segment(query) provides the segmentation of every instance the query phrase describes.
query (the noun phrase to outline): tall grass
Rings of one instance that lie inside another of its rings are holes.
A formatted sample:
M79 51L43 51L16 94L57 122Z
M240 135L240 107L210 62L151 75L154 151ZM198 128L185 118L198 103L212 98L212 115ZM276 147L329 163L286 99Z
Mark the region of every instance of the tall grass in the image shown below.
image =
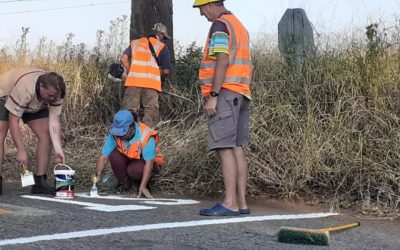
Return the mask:
M399 115L400 111L399 90L400 75L399 28L395 27L388 32L382 25L374 24L367 27L365 34L337 47L321 42L316 58L307 62L300 72L287 67L275 48L263 36L252 42L252 56L255 67L254 80L252 84L251 133L250 144L245 147L249 162L249 177L248 192L252 195L271 195L293 198L312 197L321 200L335 200L343 203L360 200L367 204L379 204L390 207L398 207L400 199L400 138ZM61 73L68 81L68 92L63 114L64 138L68 164L78 171L79 185L87 186L114 112L118 110L121 97L121 87L106 81L107 67L127 44L113 43L108 38L126 36L119 31L125 25L122 18L118 24L114 23L109 33L98 32L98 45L92 50L81 44L74 44L72 33L63 45L58 46L44 38L33 52L25 48L23 35L16 53L5 47L0 52L0 71L23 64L31 64ZM214 153L207 151L207 127L197 80L198 61L201 56L201 48L193 44L186 48L177 46L176 79L168 81L160 105L163 119L160 124L161 147L166 157L166 165L161 175L155 178L154 188L163 192L217 194L223 192L223 183L218 161Z
M377 23L367 27L364 37L355 39L340 48L327 46L327 50L320 50L315 59L308 62L301 72L288 68L282 60L276 49L268 47L268 40L263 38L253 43L253 60L255 67L255 74L252 89L251 142L245 149L248 156L250 173L248 192L255 195L271 194L280 197L302 198L306 196L324 200L332 200L346 205L349 201L362 200L366 205L377 204L392 207L398 207L400 199L400 153L399 123L400 101L398 101L400 73L398 28L393 30L390 38ZM223 191L223 183L215 154L206 151L206 130L205 119L201 116L197 107L185 106L198 115L194 123L186 122L183 127L176 126L173 132L167 130L163 136L169 162L159 187L176 191L178 186L184 191L190 190L206 193ZM192 95L198 99L198 95Z

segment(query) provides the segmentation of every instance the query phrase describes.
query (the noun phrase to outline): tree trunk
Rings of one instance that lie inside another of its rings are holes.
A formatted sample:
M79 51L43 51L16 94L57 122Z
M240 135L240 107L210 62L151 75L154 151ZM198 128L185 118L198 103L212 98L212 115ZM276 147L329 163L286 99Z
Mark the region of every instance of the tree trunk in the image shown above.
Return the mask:
M167 45L169 49L171 56L171 60L174 60L173 37L173 17L172 0L132 0L131 11L130 38L131 40L135 39L152 34L152 29L155 23L160 22L167 26L168 33L172 39L164 41Z

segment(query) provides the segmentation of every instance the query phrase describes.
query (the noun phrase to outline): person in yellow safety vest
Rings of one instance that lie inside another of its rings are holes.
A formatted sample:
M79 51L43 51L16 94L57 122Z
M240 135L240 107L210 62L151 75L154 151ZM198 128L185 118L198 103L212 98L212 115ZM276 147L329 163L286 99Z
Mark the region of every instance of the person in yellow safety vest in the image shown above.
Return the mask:
M224 7L223 0L195 0L193 7L199 9L201 15L206 17L212 23L206 43L200 67L199 76L203 96L206 101L204 112L208 117L208 145L210 150L216 150L221 161L225 187L225 196L223 202L210 208L201 209L199 213L206 216L237 216L241 214L250 214L246 201L246 190L248 174L248 163L242 146L249 142L249 120L250 84L253 66L250 59L249 40L248 31L234 15Z
M158 174L163 164L163 157L157 145L159 140L158 132L152 129L143 123L137 121L137 116L134 117L130 111L126 110L120 110L114 115L113 124L108 135L96 164L96 174L97 180L100 180L101 176L104 171L106 164L110 161L113 172L118 182L118 188L120 192L124 192L129 191L132 187L133 182L140 182L138 197L144 196L148 198L152 197L147 187L153 173Z
M125 94L122 103L122 109L130 109L139 114L141 103L144 111L142 121L153 128L159 121L159 107L158 94L162 91L161 81L170 75L171 62L168 47L161 41L165 39L170 39L165 25L161 23L156 23L152 29L156 34L130 41L130 46L124 52L120 59L121 63L128 73L125 80Z

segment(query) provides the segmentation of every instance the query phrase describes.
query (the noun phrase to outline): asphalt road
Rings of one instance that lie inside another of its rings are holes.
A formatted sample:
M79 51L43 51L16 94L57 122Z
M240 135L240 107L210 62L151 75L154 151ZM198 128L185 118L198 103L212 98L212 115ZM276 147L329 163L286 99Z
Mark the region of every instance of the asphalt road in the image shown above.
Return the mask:
M329 208L298 206L265 200L261 201L250 201L251 215L236 217L204 217L197 214L201 208L212 206L217 200L201 200L190 197L165 197L161 200L158 194L154 200L137 199L132 196L113 196L105 199L74 196L72 200L56 200L49 196L34 196L29 193L29 189L6 189L4 195L0 196L0 249L131 249L263 249L318 249L322 247L278 243L276 234L282 226L290 226L306 228L323 228L360 221L362 226L341 232L331 233L330 244L326 249L400 249L400 221L372 219L361 219L349 213L325 217L329 211ZM312 216L322 216L322 218L306 218Z

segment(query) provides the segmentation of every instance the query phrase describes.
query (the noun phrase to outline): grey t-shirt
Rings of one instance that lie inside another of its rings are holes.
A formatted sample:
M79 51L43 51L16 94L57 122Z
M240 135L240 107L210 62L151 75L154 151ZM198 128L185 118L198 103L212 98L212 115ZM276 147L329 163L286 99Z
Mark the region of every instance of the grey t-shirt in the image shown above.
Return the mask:
M223 32L229 35L229 32L227 26L226 28L226 24L220 21L216 20L217 21L214 21L210 29L210 34L209 32L210 39L214 33L217 32ZM227 14L233 14L229 11L224 11L221 15L221 16Z

